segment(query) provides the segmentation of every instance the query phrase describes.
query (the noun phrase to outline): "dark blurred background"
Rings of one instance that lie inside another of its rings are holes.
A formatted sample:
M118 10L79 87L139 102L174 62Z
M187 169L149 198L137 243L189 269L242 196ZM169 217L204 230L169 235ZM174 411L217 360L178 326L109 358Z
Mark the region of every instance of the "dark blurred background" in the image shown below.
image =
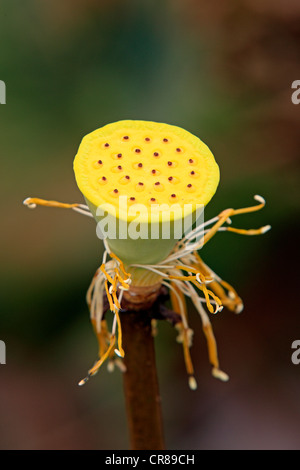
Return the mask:
M236 287L245 304L245 310L239 317L225 310L212 319L218 343L221 366L232 378L226 385L211 377L200 320L192 307L190 315L195 334L192 354L199 388L193 393L188 389L181 348L175 341L175 331L167 324L160 324L156 343L167 447L173 449L299 449L300 388L300 367L291 363L291 343L300 337L298 294L300 107L291 103L291 83L300 77L300 4L295 0L246 0L225 2L197 0L51 0L0 0L0 77L7 85L7 104L0 107L1 189L1 291L0 337L7 345L7 365L0 365L0 449L126 449L128 445L121 373L108 374L105 367L83 389L76 386L96 358L97 348L85 302L86 289L101 259L102 245L96 236L94 222L73 212L41 208L31 211L22 206L24 197L35 196L67 202L81 202L82 198L74 179L72 163L82 136L108 123L122 119L152 120L178 125L199 136L212 150L221 169L221 184L206 212L207 218L228 207L241 207L252 203L254 193L266 197L267 205L263 212L237 217L234 225L243 228L272 224L272 231L261 237L245 237L221 232L201 253L206 262L221 276Z

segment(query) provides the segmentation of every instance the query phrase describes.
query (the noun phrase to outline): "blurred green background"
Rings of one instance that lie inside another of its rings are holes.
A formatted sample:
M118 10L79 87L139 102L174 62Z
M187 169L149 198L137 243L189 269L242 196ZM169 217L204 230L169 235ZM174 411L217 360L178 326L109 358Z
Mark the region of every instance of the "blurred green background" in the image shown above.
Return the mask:
M173 449L299 449L299 401L300 367L291 363L291 343L300 337L300 325L297 301L298 287L300 107L291 103L291 83L299 77L300 5L290 0L245 0L228 2L185 0L103 0L0 0L0 77L7 85L7 104L0 107L1 189L1 244L0 337L7 345L7 365L0 366L0 449L126 449L128 445L121 373L110 374L104 369L82 389L76 386L96 358L97 348L85 302L86 289L101 259L102 243L97 239L94 221L68 211L40 208L32 212L21 205L24 198L30 196L69 202L81 202L82 198L74 179L72 163L82 136L110 122L125 119L153 120L178 125L197 135L211 148L221 169L221 184L206 212L207 218L228 207L240 207L251 204L253 195L260 194L266 198L267 206L262 212L239 217L233 225L244 228L272 224L272 231L264 236L249 238L222 232L202 252L203 259L220 275L235 286L246 304L241 317L225 311L212 319L218 343L221 366L232 378L226 385L211 378L200 320L192 308L190 315L195 337L192 352L198 384L196 393L188 389L181 348L175 341L175 331L167 324L160 324L156 343L167 447Z

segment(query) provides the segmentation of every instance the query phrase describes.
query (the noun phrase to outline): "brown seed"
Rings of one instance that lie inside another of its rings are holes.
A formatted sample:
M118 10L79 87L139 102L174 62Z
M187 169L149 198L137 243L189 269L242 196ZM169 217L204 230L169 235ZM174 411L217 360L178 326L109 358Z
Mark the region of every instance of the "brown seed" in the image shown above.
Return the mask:
M145 183L139 182L138 185L143 186L144 184Z
M163 142L168 142L168 140L169 139L165 138L164 137Z
M146 136L145 141L149 142L151 140L149 139L151 138L147 137Z
M192 184L188 184L187 187L190 188L192 187Z
M135 197L130 197L130 200L133 201L135 200Z
M122 170L122 166L120 164L118 167L119 170Z
M126 175L125 177L126 179L130 179L130 176Z
M138 167L141 168L143 167L142 163L138 163Z
M98 164L102 165L102 160L98 160Z
M103 176L102 179L104 181L108 180L107 179L107 178Z
M105 147L109 147L109 143L105 143L104 145Z
M167 179L170 181L174 180L173 179L173 177L171 176Z
M153 202L157 200L154 198L149 199Z
M140 153L142 151L140 149L136 148L135 151L136 153Z
M156 172L156 170L154 168L152 171L152 174L155 174Z
M159 153L158 152L155 152L154 151L153 156L158 157L159 155Z
M114 193L118 193L118 189L114 189Z
M160 185L160 182L155 182L155 185Z
M128 140L129 138L129 136L123 136L124 141L125 140Z
M117 153L117 158L122 158L122 154L120 152L118 155Z
M168 166L172 166L172 162L170 161L168 161Z
M190 174L193 175L195 174L195 171L191 171Z
M176 194L172 194L171 197L174 198L176 197Z
M176 152L181 152L181 149L180 148L176 148Z
M194 163L193 159L189 159L189 163L192 163L190 164Z

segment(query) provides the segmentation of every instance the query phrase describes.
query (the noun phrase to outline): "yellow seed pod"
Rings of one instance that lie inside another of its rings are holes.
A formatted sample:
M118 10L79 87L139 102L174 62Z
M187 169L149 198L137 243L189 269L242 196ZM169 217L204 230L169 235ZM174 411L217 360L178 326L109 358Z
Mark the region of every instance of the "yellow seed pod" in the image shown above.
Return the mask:
M196 205L206 205L215 193L219 180L219 169L210 150L199 138L176 126L146 121L125 120L107 125L89 134L83 138L74 162L75 177L79 188L83 194L97 222L103 219L103 211L97 212L97 208L105 208L106 213L113 219L117 219L125 224L127 230L131 222L137 218L140 226L148 227L152 224L158 224L161 230L163 224L180 220L195 211ZM177 236L172 231L168 239L164 239L154 230L154 237L149 230L148 237L135 238L122 236L108 237L109 247L127 263L137 262L142 263L158 262L171 251Z

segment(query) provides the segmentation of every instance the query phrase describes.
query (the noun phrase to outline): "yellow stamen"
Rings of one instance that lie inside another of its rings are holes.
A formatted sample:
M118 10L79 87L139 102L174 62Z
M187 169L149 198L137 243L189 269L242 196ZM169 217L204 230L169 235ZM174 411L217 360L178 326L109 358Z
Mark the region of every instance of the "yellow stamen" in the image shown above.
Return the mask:
M102 264L100 267L100 269L103 273L108 281L109 281L112 285L114 281L113 279L107 272L105 268L105 264Z
M33 205L33 206L37 205L50 207L63 208L70 209L68 208L80 207L80 204L76 203L71 204L58 202L59 201L46 200L38 198L29 198L25 199L24 204L28 206Z
M211 296L219 306L220 308L222 305L222 303L220 299L212 292L208 289L207 288L205 282L205 278L201 273L197 272L200 276L202 283L199 283L199 282L196 277L196 276L189 275L191 276L179 276L169 275L169 279L173 279L185 281L190 281L203 292L208 310L212 313L216 313L216 312L213 306L210 302L210 300L209 296ZM189 270L186 267L185 270Z
M248 235L250 236L255 235L259 235L265 233L270 226L265 226L258 229L239 229L231 227L226 227L226 231L228 231L243 235Z
M108 347L109 341L109 336L110 336L108 331L107 324L106 320L102 320L101 323L101 330L97 331L96 321L92 318L91 322L98 341L99 351L99 359L102 359L101 358L106 351Z
M185 297L181 290L178 287L175 282L171 282L173 289L170 289L170 296L172 308L173 311L182 315L184 315L187 321L187 309ZM182 305L180 305L178 297L180 298L181 304ZM174 291L175 289L176 293Z
M115 314L117 319L118 329L118 351L120 356L123 357L124 357L125 353L122 347L122 331L120 317L118 312L115 308Z
M126 275L129 279L130 277L132 275L126 272L123 262L113 253L111 251L110 254L111 258L115 259L119 264L119 266L125 277Z
M109 303L110 307L110 309L113 313L115 309L115 308L112 298L111 294L109 293L108 282L109 281L105 280L105 289Z
M234 209L230 208L223 211L219 214L219 221L214 224L212 228L204 235L203 240L203 244L207 243L217 232L220 227L231 217L235 215L243 214L258 211L262 209L265 205L264 199L260 196L255 195L254 199L261 203L260 204L253 206L248 207L239 209ZM271 228L270 226L266 226L253 232L257 233L247 233L250 231L246 231L242 230L235 233L238 233L248 235L258 235L264 233ZM234 232L239 229L231 229L227 226L226 229Z
M97 373L101 366L109 356L114 347L116 342L116 338L114 334L111 338L109 346L105 353L101 358L99 361L97 361L95 365L89 370L88 375L91 376L95 375Z
M210 289L213 290L218 297L221 301L223 305L233 312L238 313L243 309L243 303L237 292L235 290L230 284L220 279L210 282ZM213 273L205 264L202 260L198 253L195 251L193 254L197 261L196 268L200 269L208 278L209 276L213 277ZM232 296L228 296L223 287L225 287Z

